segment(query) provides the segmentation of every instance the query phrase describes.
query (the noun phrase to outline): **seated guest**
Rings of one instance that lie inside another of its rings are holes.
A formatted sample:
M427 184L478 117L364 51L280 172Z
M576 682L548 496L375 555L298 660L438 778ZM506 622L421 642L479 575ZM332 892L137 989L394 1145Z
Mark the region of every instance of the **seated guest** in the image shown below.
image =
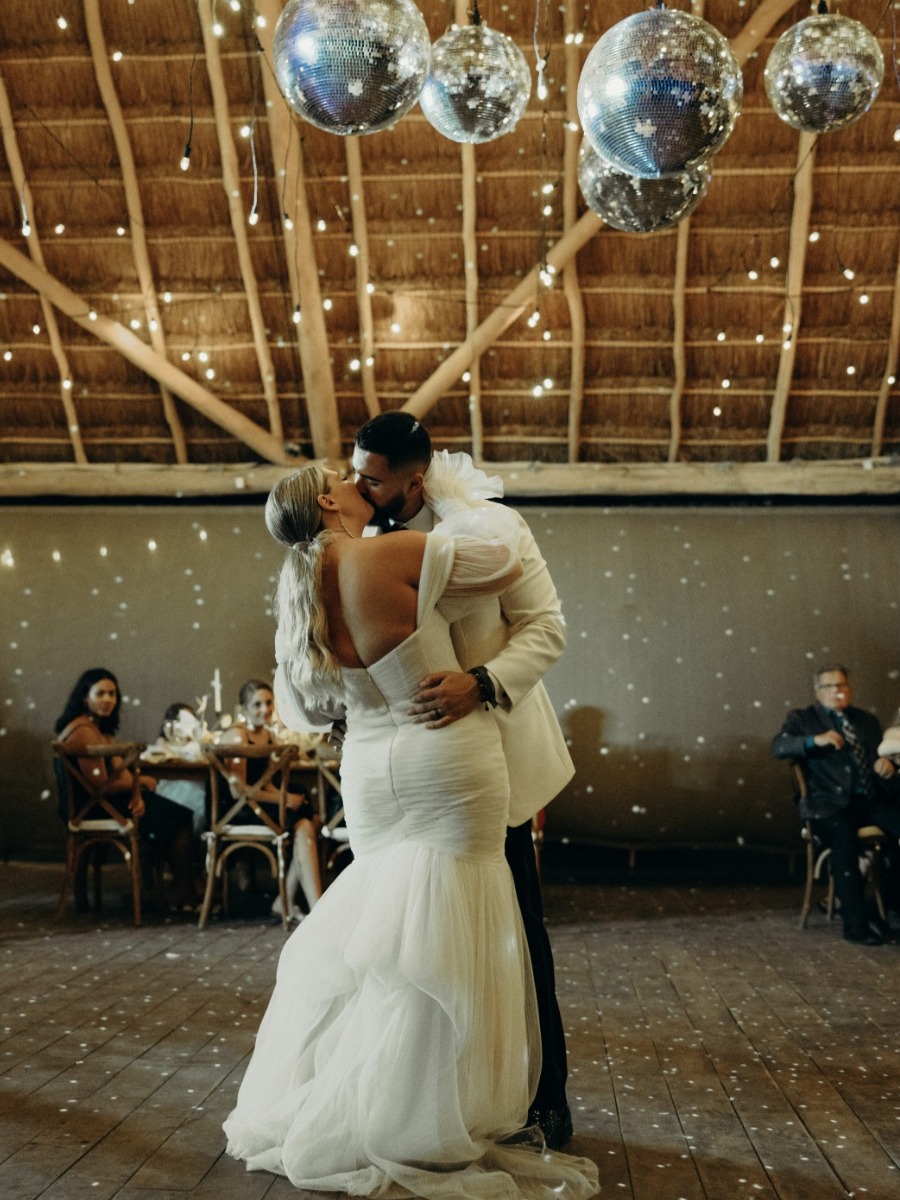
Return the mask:
M302 914L294 902L298 887L302 887L308 908L312 909L322 893L313 809L303 793L287 793L288 818L293 832L291 861L286 878L286 889L293 920L301 920ZM272 687L262 680L250 679L243 684L239 693L239 704L243 722L233 724L220 738L220 745L272 746L278 744L270 728L274 713L274 699ZM265 759L236 761L235 773L244 777L244 782L251 784L264 773ZM269 783L258 796L265 802L278 802L280 793L275 783ZM276 898L272 908L273 915L281 916L280 898Z
M158 740L148 748L147 755L201 762L205 761L202 740L203 727L194 709L187 703L177 702L172 704L165 710ZM156 792L182 805L192 813L194 835L199 837L207 827L207 783L192 779L162 779L157 781Z
M863 825L877 825L891 835L894 847L900 834L900 809L895 791L886 781L896 782L894 765L878 751L883 735L876 716L852 705L852 691L846 667L839 665L821 667L814 676L816 702L807 708L791 710L771 746L775 757L800 763L807 779L807 794L798 807L800 818L809 820L814 835L831 849L831 868L847 941L878 946L883 938L867 923L862 880L858 862L856 830ZM887 903L896 909L896 862L887 883Z
M878 748L879 755L887 758L900 759L900 711L898 711L894 718L891 726L884 731L882 740Z
M158 848L170 868L174 886L173 905L180 910L196 910L197 898L193 875L191 814L188 809L166 797L155 794L155 780L140 775L140 796L132 803L133 774L126 770L114 778L107 798L122 815L128 812L137 819L142 847ZM89 746L114 743L119 726L121 699L118 681L111 671L100 667L87 670L79 677L54 728L58 740L75 753ZM103 779L107 778L107 764L105 758L85 758L78 761L83 773Z

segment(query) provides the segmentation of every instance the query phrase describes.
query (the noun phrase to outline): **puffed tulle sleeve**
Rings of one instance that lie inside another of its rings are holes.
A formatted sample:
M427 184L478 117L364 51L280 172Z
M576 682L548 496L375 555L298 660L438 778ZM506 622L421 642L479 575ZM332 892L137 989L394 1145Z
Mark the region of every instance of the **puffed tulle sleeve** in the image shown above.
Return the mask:
M449 515L441 521L439 528L428 535L419 594L418 613L420 623L426 613L439 604L449 621L457 620L483 597L499 595L518 579L522 570L516 545L518 529L514 515L499 505L485 504Z

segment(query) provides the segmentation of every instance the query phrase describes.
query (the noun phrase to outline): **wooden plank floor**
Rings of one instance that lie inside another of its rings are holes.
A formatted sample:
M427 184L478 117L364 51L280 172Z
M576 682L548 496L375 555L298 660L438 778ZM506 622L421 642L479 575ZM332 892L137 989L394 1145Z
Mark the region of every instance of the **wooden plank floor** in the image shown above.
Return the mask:
M643 877L635 885L551 884L545 892L571 1058L570 1096L578 1132L571 1149L598 1162L603 1195L623 1200L836 1200L840 1197L898 1200L900 1187L900 945L869 949L850 945L816 913L805 933L795 928L800 886L656 884ZM231 1108L253 1037L270 991L283 933L269 922L215 922L202 934L190 923L155 920L134 931L110 892L109 917L50 922L61 870L54 865L5 864L0 869L0 1191L1 1200L279 1200L303 1195L272 1175L250 1174L223 1154L222 1120Z

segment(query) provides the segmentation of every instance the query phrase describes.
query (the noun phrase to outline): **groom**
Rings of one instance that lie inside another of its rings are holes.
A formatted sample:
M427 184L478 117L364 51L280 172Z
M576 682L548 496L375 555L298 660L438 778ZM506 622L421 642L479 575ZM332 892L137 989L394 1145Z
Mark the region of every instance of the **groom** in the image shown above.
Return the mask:
M449 725L483 704L495 708L507 762L511 792L509 822L505 848L521 911L535 980L542 1045L542 1069L529 1120L542 1128L548 1147L558 1149L572 1137L572 1120L565 1093L567 1070L565 1040L556 996L552 952L543 919L542 899L532 839L531 818L558 793L575 772L559 725L541 679L565 648L566 632L559 601L544 561L526 522L519 516L519 551L524 573L503 595L490 599L450 628L455 650L464 671L429 675L423 680L408 712L434 729ZM425 501L423 487L432 456L430 436L412 414L396 411L377 415L358 431L352 461L358 490L374 507L376 521L384 533L399 527L428 533L438 521Z

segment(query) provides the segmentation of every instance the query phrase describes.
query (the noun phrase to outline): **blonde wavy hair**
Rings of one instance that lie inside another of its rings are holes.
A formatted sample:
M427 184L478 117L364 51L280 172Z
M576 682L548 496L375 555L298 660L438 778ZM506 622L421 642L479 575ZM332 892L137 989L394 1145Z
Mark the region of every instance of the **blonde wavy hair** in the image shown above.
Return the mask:
M321 594L322 557L325 548L335 535L322 528L322 512L318 503L318 496L329 491L328 477L322 468L313 464L299 470L279 481L270 492L265 509L266 526L274 539L289 549L281 568L274 607L278 625L276 640L280 657L293 684L302 695L320 703L342 697L342 672L329 646L328 621Z

